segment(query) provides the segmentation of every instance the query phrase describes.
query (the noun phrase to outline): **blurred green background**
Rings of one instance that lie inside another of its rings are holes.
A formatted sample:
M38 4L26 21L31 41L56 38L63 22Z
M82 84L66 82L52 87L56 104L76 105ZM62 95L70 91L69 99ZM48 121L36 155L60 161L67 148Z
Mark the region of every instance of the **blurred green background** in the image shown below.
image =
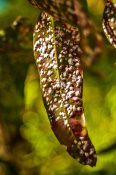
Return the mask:
M77 161L72 159L68 154L65 147L59 144L51 129L45 109L42 101L39 83L39 78L36 66L34 61L32 47L32 36L33 28L39 12L29 4L27 0L0 0L0 175L116 175L116 51L107 41L103 33L101 24L102 20L102 15L104 7L104 0L88 0L90 14L92 19L99 30L100 31L104 41L104 45L103 50L99 57L88 66L85 66L84 77L84 103L85 113L89 134L98 153L98 161L96 167L91 168L91 167L80 165ZM14 23L11 23L19 16L25 17L22 20L23 26L19 27Z

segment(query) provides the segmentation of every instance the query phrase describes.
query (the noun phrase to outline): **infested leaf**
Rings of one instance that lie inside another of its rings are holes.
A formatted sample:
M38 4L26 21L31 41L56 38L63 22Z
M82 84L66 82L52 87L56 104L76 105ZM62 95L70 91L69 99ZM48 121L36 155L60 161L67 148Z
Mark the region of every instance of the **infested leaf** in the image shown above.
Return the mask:
M116 3L113 3L112 0L106 0L105 9L104 8L103 19L103 29L106 36L111 44L116 48Z
M85 0L56 0L58 1L54 0L28 0L31 4L45 12L53 16L55 20L58 20L63 22L64 23L69 24L80 29L81 39L80 44L81 42L81 47L83 51L83 61L88 67L97 56L101 53L103 46L103 42L101 37L99 33L93 24L89 17L87 5L87 1ZM90 45L90 38L92 38L92 45Z
M83 105L82 97L83 83L83 72L81 66L80 59L82 52L80 48L80 34L78 29L62 23L58 21L54 22L53 17L43 12L40 17L40 18L35 27L34 34L34 53L39 72L42 91L44 103L46 108L51 125L53 131L61 144L67 146L67 151L73 158L78 159L80 163L85 164L92 166L96 165L96 153L94 148L89 138L86 126Z
M56 19L70 23L73 25L77 25L77 24L81 25L81 22L82 24L84 19L83 16L84 12L83 9L87 11L87 1L85 0L56 0L58 1L54 0L28 0L31 4L40 9L43 11L44 11L50 14L51 15ZM84 23L86 22L85 20Z

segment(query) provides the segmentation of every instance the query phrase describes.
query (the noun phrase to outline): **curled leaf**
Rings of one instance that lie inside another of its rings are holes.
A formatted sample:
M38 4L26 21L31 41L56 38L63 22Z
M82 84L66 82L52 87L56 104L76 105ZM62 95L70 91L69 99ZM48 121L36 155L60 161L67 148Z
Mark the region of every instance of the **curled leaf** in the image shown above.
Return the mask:
M106 36L111 44L116 48L116 4L113 4L112 0L106 0L105 9L104 8L103 19L103 29Z
M86 126L83 105L82 97L83 83L83 72L81 66L80 59L82 52L80 48L80 34L78 29L62 23L58 21L54 21L52 17L46 13L42 13L39 20L35 26L34 35L34 53L39 72L42 91L44 103L46 108L51 125L53 131L61 144L67 146L67 150L70 155L81 163L87 165L94 166L96 163L96 153L94 148L89 138Z

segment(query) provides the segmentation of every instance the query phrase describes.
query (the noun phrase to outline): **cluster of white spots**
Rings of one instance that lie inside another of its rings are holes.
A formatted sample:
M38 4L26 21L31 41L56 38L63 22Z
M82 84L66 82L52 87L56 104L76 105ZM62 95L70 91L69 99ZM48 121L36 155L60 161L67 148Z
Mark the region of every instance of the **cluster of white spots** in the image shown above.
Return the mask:
M78 19L76 14L75 11L75 5L76 3L74 1L70 0L49 0L51 1L45 0L41 0L43 1L37 0L29 0L29 3L30 1L32 5L36 7L45 11L54 17L59 20L59 19L64 21L68 21L67 20L71 22L72 23L73 23L77 22L77 18ZM68 20L67 18L68 15Z
M42 13L41 16L40 21L36 24L34 34L34 51L37 65L39 70L41 82L42 89L43 95L44 100L47 106L48 113L51 121L54 116L56 121L57 121L60 119L62 119L64 121L64 125L68 127L69 129L69 126L66 114L64 109L64 105L62 100L61 97L60 91L61 87L61 83L60 83L58 70L57 59L55 54L55 50L54 37L53 29L51 21L51 17L45 13Z
M74 140L74 142L70 148L69 148L68 152L81 163L81 164L86 165L94 166L96 163L96 154L95 149L94 149L92 144L89 138L85 137L87 138L83 137L81 137L78 139L78 143L77 140ZM74 156L77 155L74 153L78 153L78 157Z
M57 40L56 44L57 50L60 50L58 56L59 72L60 76L61 84L62 97L64 102L64 105L66 109L68 116L69 117L74 116L72 115L76 113L76 111L81 115L83 109L82 102L82 91L83 81L82 72L80 68L80 60L81 50L79 46L79 42L80 38L78 29L75 29L70 27L68 28L67 26L63 25L62 27L56 26L56 40ZM60 47L59 43L63 44Z
M56 18L59 19L66 21L67 21L67 17L68 15L68 20L72 22L75 22L75 18L77 21L74 8L74 1L66 0L56 0L58 1L54 0L51 0L50 4L47 0L48 3L46 3L46 8L44 5L45 9L46 10Z
M108 39L113 46L116 47L116 4L113 4L111 1L107 0L106 3L104 12L103 17L103 29Z

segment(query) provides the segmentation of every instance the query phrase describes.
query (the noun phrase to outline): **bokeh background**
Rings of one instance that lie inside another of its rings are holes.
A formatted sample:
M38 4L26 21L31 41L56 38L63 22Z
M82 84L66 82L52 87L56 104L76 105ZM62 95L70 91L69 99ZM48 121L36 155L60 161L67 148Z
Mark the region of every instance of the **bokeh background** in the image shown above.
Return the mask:
M104 35L102 29L102 15L104 7L104 0L88 0L89 12L94 23L101 33L104 43L101 53L98 58L91 62L91 64L84 65L84 103L85 113L89 134L96 148L98 155L98 159L96 167L82 166L77 161L72 159L68 154L65 147L59 144L51 129L47 115L42 101L39 83L39 77L33 56L32 45L32 36L33 28L38 16L39 11L30 5L27 0L0 0L0 175L116 175L116 50L109 44ZM18 24L16 20L20 21Z

